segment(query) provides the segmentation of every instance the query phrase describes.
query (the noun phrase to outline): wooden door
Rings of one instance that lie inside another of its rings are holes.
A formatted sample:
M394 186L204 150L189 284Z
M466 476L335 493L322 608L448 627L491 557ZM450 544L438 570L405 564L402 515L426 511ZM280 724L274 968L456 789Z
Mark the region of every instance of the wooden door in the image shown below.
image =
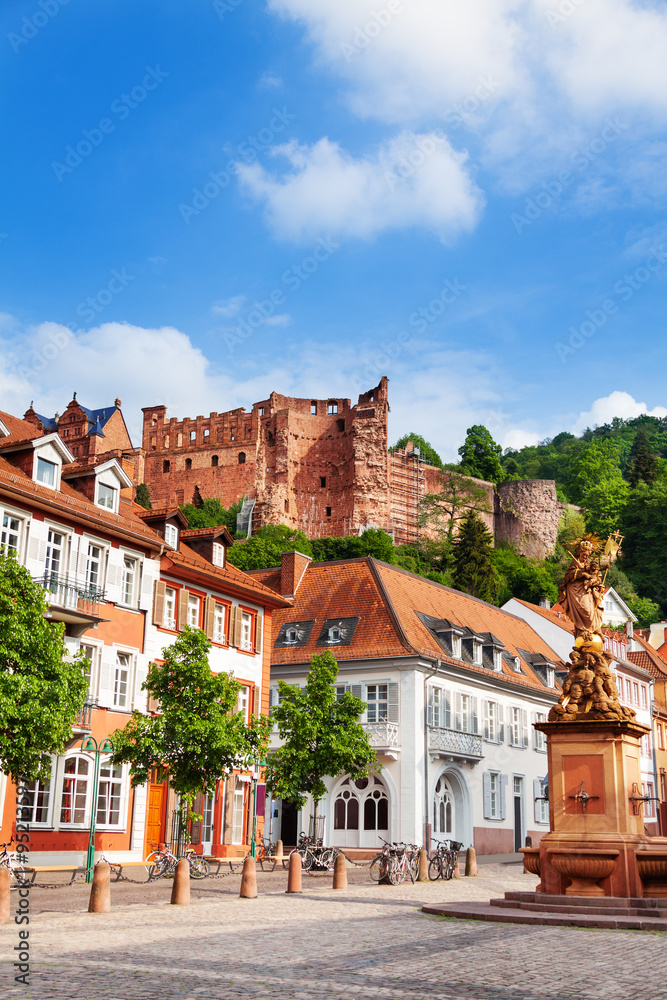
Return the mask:
M155 849L164 839L163 827L164 819L164 804L166 784L150 784L148 791L147 821L146 828L146 854Z

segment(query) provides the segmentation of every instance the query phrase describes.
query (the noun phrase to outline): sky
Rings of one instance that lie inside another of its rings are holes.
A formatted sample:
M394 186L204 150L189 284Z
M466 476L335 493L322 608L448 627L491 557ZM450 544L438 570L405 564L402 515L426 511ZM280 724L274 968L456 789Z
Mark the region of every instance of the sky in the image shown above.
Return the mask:
M5 0L0 9L0 113L4 137L0 176L0 409L21 415L31 402L45 415L63 411L74 392L87 407L109 405L118 395L136 443L140 443L141 407L162 403L178 418L251 405L274 391L291 396L353 399L389 376L390 441L410 432L423 434L447 461L453 461L470 425L482 422L505 449L645 412L666 416L664 327L667 280L667 58L667 6L646 0L212 0Z

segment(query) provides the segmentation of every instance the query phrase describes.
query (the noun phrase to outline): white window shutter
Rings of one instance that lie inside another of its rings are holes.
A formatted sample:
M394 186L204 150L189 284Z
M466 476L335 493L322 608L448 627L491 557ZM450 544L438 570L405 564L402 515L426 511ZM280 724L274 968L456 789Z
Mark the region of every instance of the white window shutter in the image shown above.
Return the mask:
M362 684L350 684L350 690L353 696L361 699L363 697L362 692Z
M255 629L254 652L257 653L261 653L262 643L263 619L263 614L257 613L255 620Z
M102 647L100 666L100 674L98 694L98 702L101 707L113 708L113 702L116 662L116 653L113 648L106 645Z
M470 733L478 734L479 730L478 713L478 698L474 696L471 699L471 712Z
M500 702L498 705L498 740L501 744L505 742L504 708L504 707Z
M505 821L506 815L506 789L508 780L506 775L500 775L500 811L501 819Z
M30 520L26 561L26 567L33 577L43 577L45 573L46 549L47 545L48 531L43 521L36 520L34 517Z
M433 688L429 688L427 700L427 726L434 726L433 715L433 701L434 699Z
M541 820L541 808L542 804L541 800L542 792L542 785L540 779L536 777L533 781L534 809L534 815L535 821L539 823Z
M488 740L490 732L490 718L489 703L485 698L482 702L483 712L483 728L484 726L483 734L485 739Z
M491 813L491 774L487 771L483 773L483 792L484 812L484 816L487 820L492 818Z
M444 704L444 728L452 728L451 723L451 703L449 691L447 689L443 689L442 697Z
M153 585L159 571L156 561L148 557L144 557L141 573L141 588L139 598L139 608L144 611L150 611L152 606L153 592Z
M141 688L146 679L148 674L148 658L144 655L137 656L137 662L135 672L135 685L133 703L133 709L143 713L147 712L147 692Z
M399 686L397 682L391 682L387 684L388 694L387 717L387 722L398 723L399 721Z
M112 547L109 551L109 556L107 566L106 595L107 601L114 603L121 603L122 597L123 567L124 569L123 556L120 550Z
M72 565L76 567L76 573L77 583L82 587L86 581L86 573L89 543L80 536L74 536L73 545L78 545L78 558L76 552L72 552Z
M454 728L458 731L462 731L462 698L461 693L457 692L455 696L455 724Z
M522 745L524 748L529 746L528 714L527 710L521 710L522 738Z

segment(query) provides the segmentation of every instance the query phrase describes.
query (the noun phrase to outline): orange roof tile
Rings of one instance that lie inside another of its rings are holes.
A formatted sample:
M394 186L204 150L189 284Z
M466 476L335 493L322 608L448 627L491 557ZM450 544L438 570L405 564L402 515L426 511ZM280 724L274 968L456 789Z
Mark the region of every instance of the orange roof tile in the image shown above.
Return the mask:
M0 411L0 418L6 426L10 432L9 436L0 439L0 447L10 443L14 444L26 442L34 439L43 436L43 431L28 421L23 420L4 411Z
M635 634L634 639L641 645L642 649L635 651L631 651L627 653L627 659L636 665L645 669L654 677L664 679L667 674L667 663L659 653L645 640L639 635Z
M291 602L284 598L274 590L266 586L252 575L241 570L227 562L224 567L217 567L194 550L185 544L181 542L179 551L173 550L166 551L162 557L162 563L167 572L173 566L173 575L177 575L180 568L206 576L220 585L228 584L257 596L258 603L262 603L261 599L270 598L271 604L283 608L291 607Z

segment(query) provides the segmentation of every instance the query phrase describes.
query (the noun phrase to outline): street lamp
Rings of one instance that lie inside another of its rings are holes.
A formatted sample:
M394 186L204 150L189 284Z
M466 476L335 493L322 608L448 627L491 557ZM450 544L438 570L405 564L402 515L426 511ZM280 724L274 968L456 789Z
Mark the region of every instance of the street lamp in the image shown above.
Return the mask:
M86 865L86 874L85 879L87 883L91 883L93 879L92 869L94 860L95 848L95 832L98 801L99 785L100 759L103 754L113 753L115 749L112 740L106 736L99 745L95 738L89 735L82 740L81 752L94 754L93 789L92 795L90 829Z

